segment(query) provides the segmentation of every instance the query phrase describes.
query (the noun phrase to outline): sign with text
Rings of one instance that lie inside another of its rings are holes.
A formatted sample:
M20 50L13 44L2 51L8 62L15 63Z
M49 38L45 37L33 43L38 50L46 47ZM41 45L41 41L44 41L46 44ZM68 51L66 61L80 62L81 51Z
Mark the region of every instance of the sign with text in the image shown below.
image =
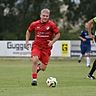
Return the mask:
M68 41L63 41L61 42L62 52L62 56L66 57L70 57L70 42Z
M30 50L27 50L25 47L25 41L0 41L0 56L5 57L3 56L8 57L6 56L11 57L30 57L31 55L31 49L33 41L29 41L29 46ZM70 55L70 41L56 41L53 46L53 47L51 51L51 57L60 57L64 56L69 57Z

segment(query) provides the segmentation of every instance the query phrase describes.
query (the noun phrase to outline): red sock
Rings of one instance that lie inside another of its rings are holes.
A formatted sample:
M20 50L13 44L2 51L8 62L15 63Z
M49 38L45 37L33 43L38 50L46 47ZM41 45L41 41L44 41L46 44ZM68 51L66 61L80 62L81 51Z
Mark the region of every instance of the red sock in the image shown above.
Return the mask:
M33 79L37 79L37 73L32 73L32 77Z

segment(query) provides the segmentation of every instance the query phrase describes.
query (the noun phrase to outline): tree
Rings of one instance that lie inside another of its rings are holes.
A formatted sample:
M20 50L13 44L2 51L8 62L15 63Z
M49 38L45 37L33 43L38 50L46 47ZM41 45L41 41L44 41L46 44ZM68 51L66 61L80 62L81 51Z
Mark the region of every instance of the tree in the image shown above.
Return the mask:
M2 17L2 22L0 22L0 26L1 25L3 25L3 27L1 26L0 29L2 31L1 33L3 34L0 34L0 39L2 40L7 39L5 40L11 39L13 40L14 39L18 40L25 39L25 33L30 22L34 21L32 20L37 20L39 18L40 10L43 8L48 8L50 9L52 13L51 16L53 20L55 20L61 16L60 11L60 7L59 9L60 3L60 1L58 0L52 1L54 0L2 0L0 3L0 4L4 4L5 5L3 10L2 8L2 11L4 11L4 9L8 6L6 6L8 3L9 7L8 5L9 9L9 12L4 16L2 12L2 16L0 18ZM5 34L7 35L4 35Z

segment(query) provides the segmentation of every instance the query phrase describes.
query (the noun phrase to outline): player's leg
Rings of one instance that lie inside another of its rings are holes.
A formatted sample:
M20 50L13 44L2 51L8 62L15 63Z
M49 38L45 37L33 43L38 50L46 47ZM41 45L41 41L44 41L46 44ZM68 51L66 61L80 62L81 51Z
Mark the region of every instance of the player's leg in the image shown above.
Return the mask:
M82 59L83 55L81 52L78 60L78 63L80 63Z
M86 66L90 68L90 53L86 53L85 57L86 55Z
M48 65L43 64L45 63L40 63L39 66L39 68L37 68L37 74L40 70L45 71L47 66Z
M88 78L92 79L96 79L95 78L93 75L94 71L95 73L96 67L96 58L91 69L88 75Z
M37 85L37 67L38 61L38 59L39 61L38 56L33 56L32 59L32 85Z
M85 54L86 50L86 47L82 45L79 47L81 48L81 52L78 60L78 63L80 63Z
M32 49L32 83L30 83L34 86L38 85L37 84L37 67L39 60L40 54L40 50L39 52L38 48L34 47Z
M43 64L39 58L39 61L37 67L37 74L42 68L42 64Z
M39 64L37 68L37 72L41 71L39 70L45 71L50 57L50 50L48 51L42 51L40 59L41 63Z
M86 66L90 68L90 55L91 49L91 45L87 45L86 56Z

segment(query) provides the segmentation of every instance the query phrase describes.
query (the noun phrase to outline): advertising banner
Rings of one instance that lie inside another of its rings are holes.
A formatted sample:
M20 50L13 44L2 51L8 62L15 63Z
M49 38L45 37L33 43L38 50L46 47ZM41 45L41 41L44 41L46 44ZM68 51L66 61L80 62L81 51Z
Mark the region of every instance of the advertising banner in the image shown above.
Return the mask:
M61 44L62 52L62 56L65 57L70 57L70 50L71 46L70 45L70 41L62 41Z
M71 57L79 57L79 56L81 52L80 47L80 42L81 44L80 40L71 40L71 46L70 44L71 48ZM92 57L96 57L96 44L94 44L91 40L91 50L90 54Z
M31 55L31 49L33 41L29 41L29 46L30 50L27 50L25 47L25 41L0 41L0 56L4 57L8 57L6 56L11 57L30 57ZM58 41L54 43L53 48L51 51L52 51L51 56L54 57L70 57L70 41Z
M30 56L31 51L26 49L25 46L25 41L0 41L0 56L7 56L11 57L9 56L14 57L15 56L16 57L29 56ZM30 41L29 44L30 49L32 45Z

